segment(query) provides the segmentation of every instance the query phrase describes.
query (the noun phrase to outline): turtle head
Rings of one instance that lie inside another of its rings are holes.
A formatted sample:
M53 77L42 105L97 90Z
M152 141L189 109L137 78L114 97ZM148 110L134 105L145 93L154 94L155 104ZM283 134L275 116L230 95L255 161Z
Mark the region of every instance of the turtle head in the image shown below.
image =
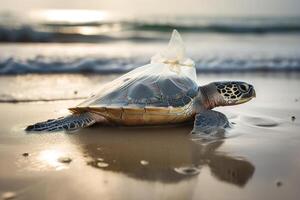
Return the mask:
M225 81L221 82L214 82L202 87L202 92L204 97L205 96L207 100L207 105L211 108L219 106L225 106L241 104L249 101L253 98L256 97L256 93L253 86L252 85L245 82L235 81Z

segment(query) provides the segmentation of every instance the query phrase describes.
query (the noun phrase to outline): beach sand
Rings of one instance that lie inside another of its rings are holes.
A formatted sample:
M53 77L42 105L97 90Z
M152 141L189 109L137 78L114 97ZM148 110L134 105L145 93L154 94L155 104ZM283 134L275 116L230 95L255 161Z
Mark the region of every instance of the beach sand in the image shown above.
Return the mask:
M117 76L59 75L42 75L4 76L0 77L0 90L3 101L0 105L0 159L0 195L9 196L18 199L158 199L205 199L209 200L214 199L274 199L299 199L300 171L300 78L300 74L204 74L197 77L202 85L211 81L226 80L242 80L253 84L258 97L245 104L231 107L216 108L225 113L233 124L225 139L208 142L204 142L189 135L192 125L157 127L109 127L95 126L71 133L60 132L54 133L30 134L23 131L25 126L32 123L61 116L66 113L66 108L76 105L91 92L105 82L112 80ZM51 99L73 99L69 100L50 101ZM48 101L31 101L41 99ZM20 103L12 103L20 99Z

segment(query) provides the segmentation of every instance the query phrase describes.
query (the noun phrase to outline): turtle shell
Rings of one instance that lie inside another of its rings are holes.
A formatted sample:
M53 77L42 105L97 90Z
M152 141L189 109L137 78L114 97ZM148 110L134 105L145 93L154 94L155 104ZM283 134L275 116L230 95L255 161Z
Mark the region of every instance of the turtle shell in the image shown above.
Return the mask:
M102 86L96 95L92 96L85 101L74 108L69 108L73 113L90 112L98 115L108 121L118 124L132 125L153 124L175 123L187 121L192 118L193 112L193 99L197 94L198 88L196 74L196 70L194 66L194 62L185 55L185 48L178 32L174 31L168 47L164 51L159 53L152 57L150 63L137 68L112 81Z
M184 76L147 76L130 79L121 79L118 83L114 82L110 85L111 84L106 85L104 89L102 89L103 94L101 96L101 92L97 95L93 96L82 103L78 107L129 107L137 108L152 107L181 107L191 102L193 98L197 95L198 86L196 82L189 78Z

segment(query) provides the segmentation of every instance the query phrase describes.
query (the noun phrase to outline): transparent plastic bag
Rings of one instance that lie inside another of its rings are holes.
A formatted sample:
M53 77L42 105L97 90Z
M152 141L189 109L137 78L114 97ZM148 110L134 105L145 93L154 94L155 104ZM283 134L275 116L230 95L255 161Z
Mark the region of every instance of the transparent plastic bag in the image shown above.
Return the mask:
M179 92L174 90L168 91L167 84L165 83L161 83L161 81L170 80L182 91L188 91L191 84L187 82L191 81L193 86L195 86L197 82L195 65L193 60L187 57L185 47L180 35L176 30L173 30L172 36L166 49L153 56L150 63L137 68L114 80L102 86L98 92L77 106L78 107L109 105L122 105L127 100L131 100L130 93L134 97L132 101L133 104L142 103L152 97L146 93L147 87L159 83L164 86L166 91L164 95L171 97ZM181 81L182 79L186 80L185 82L179 81L178 83L179 78ZM151 93L154 88L148 91ZM137 90L138 86L141 89ZM172 77L172 79L168 78Z

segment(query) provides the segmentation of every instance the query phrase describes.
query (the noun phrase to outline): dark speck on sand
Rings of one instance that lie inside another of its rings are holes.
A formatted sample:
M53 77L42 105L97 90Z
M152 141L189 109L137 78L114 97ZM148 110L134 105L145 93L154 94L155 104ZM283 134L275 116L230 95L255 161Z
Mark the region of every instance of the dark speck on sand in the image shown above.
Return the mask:
M27 157L31 154L28 153L26 152L22 154L22 156Z
M277 187L280 187L284 184L280 181L277 181L276 184Z
M58 161L62 163L69 163L73 160L71 158L67 157L62 157L58 158Z

